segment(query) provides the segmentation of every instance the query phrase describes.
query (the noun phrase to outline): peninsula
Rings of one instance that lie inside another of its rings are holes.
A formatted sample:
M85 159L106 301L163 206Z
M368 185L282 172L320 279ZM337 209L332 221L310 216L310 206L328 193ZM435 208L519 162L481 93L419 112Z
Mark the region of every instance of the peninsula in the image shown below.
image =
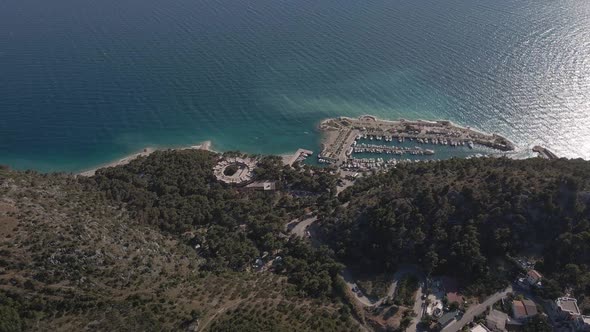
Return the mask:
M94 176L97 170L103 168L120 166L125 165L129 163L135 159L139 157L146 157L159 149L150 147L146 147L140 152L134 153L123 158L112 162L107 163L91 169L78 173L78 175L87 177ZM188 149L199 150L212 151L211 146L211 141L205 141L205 142L187 147L178 148L172 150L184 150Z

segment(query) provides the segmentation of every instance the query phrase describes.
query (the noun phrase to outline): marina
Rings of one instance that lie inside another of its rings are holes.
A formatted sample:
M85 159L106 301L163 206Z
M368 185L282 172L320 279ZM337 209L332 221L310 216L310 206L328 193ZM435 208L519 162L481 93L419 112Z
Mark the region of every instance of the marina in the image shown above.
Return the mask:
M502 136L494 134L487 134L455 125L448 121L426 121L422 120L414 121L402 120L396 121L380 120L373 116L365 115L357 119L342 117L325 120L321 122L320 129L324 134L321 152L318 156L318 162L326 164L334 164L343 168L352 170L389 168L399 163L409 162L432 161L454 157L462 157L467 158L508 152L514 150L514 144Z

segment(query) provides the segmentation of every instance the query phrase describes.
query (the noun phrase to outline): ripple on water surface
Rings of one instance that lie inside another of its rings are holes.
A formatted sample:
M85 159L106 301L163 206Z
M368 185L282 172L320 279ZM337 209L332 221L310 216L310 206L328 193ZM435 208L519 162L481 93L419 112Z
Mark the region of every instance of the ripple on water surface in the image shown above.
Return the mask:
M7 0L0 2L0 114L0 162L20 168L76 171L114 159L147 146L179 146L210 139L218 149L236 149L259 153L284 153L302 146L318 152L319 134L314 128L321 118L345 115L373 114L386 118L408 118L447 119L488 132L499 132L514 141L523 151L536 144L546 145L562 156L590 158L590 1L512 0L428 0L424 1L280 0L242 1L72 0Z

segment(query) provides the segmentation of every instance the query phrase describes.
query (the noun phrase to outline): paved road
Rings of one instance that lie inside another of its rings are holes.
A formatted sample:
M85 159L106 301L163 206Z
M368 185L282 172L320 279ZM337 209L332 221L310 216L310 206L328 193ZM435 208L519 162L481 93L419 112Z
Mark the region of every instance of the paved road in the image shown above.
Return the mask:
M345 268L342 273L342 276L347 285L353 294L352 288L356 287L356 284L349 269ZM363 294L359 295L355 293L354 295L356 298L358 302L365 306L374 306L378 304L381 300L377 301L370 299L365 295Z
M359 296L351 290L357 286L351 273L348 268L345 268L342 273L343 278L348 287L354 295L358 302L364 306L373 306L383 300L376 301L368 298L366 295L362 294ZM302 238L305 237L305 230L317 220L317 216L314 216L303 220L295 225L291 230L291 233ZM290 224L297 222L294 219ZM313 235L313 231L311 234ZM314 240L312 237L312 241Z
M423 292L423 288L422 288L424 284L421 282L416 294L413 310L416 315L413 319L411 324L406 331L412 332L416 332L417 330L417 326L420 322L422 318L423 314L425 310L425 304L423 300L422 299Z
M341 193L343 191L347 188L353 185L354 183L355 182L347 179L342 179L342 184L341 186L337 186L337 194Z
M356 299L364 306L380 306L388 297L392 297L395 293L399 280L400 280L407 275L414 275L419 276L421 284L425 281L423 279L415 267L411 266L402 266L394 275L392 281L385 296L379 299L372 299L363 294L360 296L356 295ZM348 286L350 290L357 286L350 270L346 268L341 275ZM417 302L421 301L422 290L420 286L419 288L417 298ZM414 311L418 314L418 311Z
M375 302L370 299L363 294L361 296L357 296L352 290L356 285L349 270L345 268L341 275L356 299L364 306L372 306ZM298 223L291 229L291 233L301 238L305 238L305 232L313 223L317 221L317 216L313 216L305 219ZM317 246L321 245L313 231L310 232L312 245ZM364 331L368 331L366 327L359 322L360 329ZM298 221L293 219L287 226L288 229L289 225Z
M411 266L403 266L394 274L392 282L388 289L386 296L380 299L371 299L362 293L361 296L355 295L356 300L363 305L368 307L373 306L378 306L388 297L393 297L397 287L398 281L406 275L415 275L420 277L420 286L417 292L413 309L416 315L407 331L415 332L424 312L422 296L422 286L425 280L415 267ZM460 320L446 327L442 332L456 332L462 329L466 325L473 321L474 317L481 314L494 303L505 297L507 293L512 292L512 286L510 286L503 291L496 293L491 296L482 303L470 308L463 316ZM291 229L291 233L301 237L305 237L305 230L316 221L318 217L314 216L303 220ZM351 293L356 284L349 269L344 269L342 276L347 285L351 291Z
M389 297L393 298L396 291L397 285L400 280L407 275L414 275L418 277L421 282L423 281L421 275L415 267L407 265L408 266L401 266L396 272L393 276L392 281L389 287L385 296L373 303L373 305L378 306L383 302Z
M316 220L317 222L317 217L315 216L303 220L297 224L297 225L292 228L291 233L303 238L304 236L305 238L305 231L307 227L314 223Z
M390 286L386 295L386 297L392 297L395 293L397 286L398 282L404 277L407 275L413 275L417 277L418 277L419 281L423 282L421 275L418 271L416 267L409 265L403 265L405 266L400 266L400 267L393 276L392 284Z
M512 292L512 286L509 286L503 291L494 294L487 299L482 303L470 308L463 316L459 321L453 323L442 330L444 332L456 332L462 329L466 325L473 321L475 316L480 315L486 311L486 309L504 297L510 292Z
M395 273L391 284L388 289L387 293L383 298L377 299L372 299L361 293L360 296L351 290L357 286L354 279L349 269L344 269L342 276L345 282L359 303L366 307L378 306L389 297L393 297L395 293L399 280L400 280L407 275L413 275L418 276L421 284L424 284L424 278L414 266L402 266ZM317 219L316 215L303 220L295 225L291 230L291 233L297 236L304 238L305 236L305 232ZM417 324L421 318L422 310L421 306L422 302L421 298L422 294L421 286L418 290L414 308L414 312L419 316L416 323ZM297 222L294 219L290 224ZM312 237L311 241L317 240Z

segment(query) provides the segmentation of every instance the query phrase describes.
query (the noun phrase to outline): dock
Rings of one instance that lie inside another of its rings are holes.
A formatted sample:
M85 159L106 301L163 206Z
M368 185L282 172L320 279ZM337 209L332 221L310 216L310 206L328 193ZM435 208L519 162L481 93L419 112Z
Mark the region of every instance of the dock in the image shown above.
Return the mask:
M308 150L299 148L293 155L284 158L284 161L283 161L285 165L290 165L290 166L298 162L302 162L303 161L309 156L313 155L313 151Z
M532 151L538 153L540 157L551 160L558 159L559 159L559 157L551 151L548 149L538 145L533 147Z

